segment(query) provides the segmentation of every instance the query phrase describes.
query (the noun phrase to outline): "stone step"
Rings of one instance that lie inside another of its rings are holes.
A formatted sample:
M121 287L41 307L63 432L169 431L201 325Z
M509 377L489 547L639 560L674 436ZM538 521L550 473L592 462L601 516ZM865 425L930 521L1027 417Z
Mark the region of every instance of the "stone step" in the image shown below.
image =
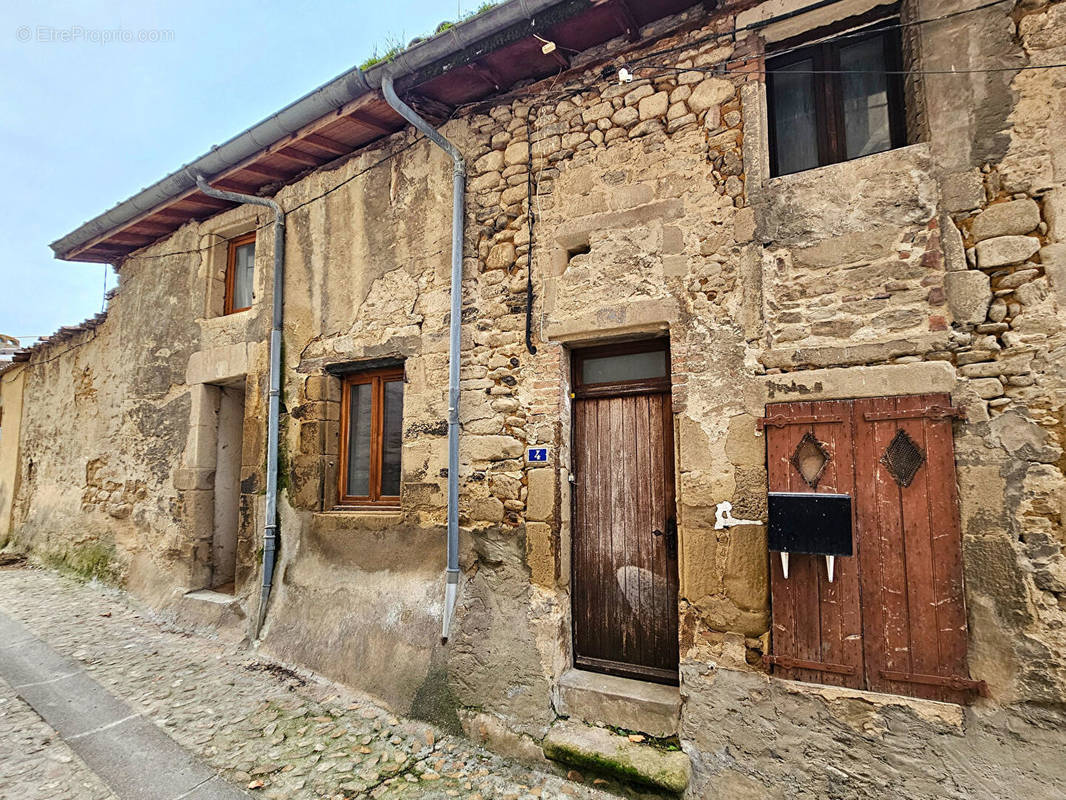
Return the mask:
M204 589L186 593L170 610L174 623L183 628L208 633L230 641L242 641L248 637L248 622L239 600L233 595Z
M593 724L605 725L643 733L658 738L674 736L678 729L681 699L678 687L646 682L575 669L571 669L560 677L557 711L562 715Z
M545 754L550 759L581 769L586 769L616 778L624 782L642 785L680 795L688 787L691 771L691 764L687 755L680 751L666 751L650 744L633 742L628 737L616 734L606 729L569 721L561 721L554 724L541 744Z

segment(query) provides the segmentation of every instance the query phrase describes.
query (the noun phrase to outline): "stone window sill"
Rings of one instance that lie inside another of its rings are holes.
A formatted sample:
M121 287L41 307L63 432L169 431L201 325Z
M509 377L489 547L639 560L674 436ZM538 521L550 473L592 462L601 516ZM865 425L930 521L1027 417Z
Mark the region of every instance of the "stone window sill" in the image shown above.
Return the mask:
M887 150L837 163L821 166L784 175L772 177L767 180L765 186L769 189L777 189L786 188L795 183L801 184L819 180L822 175L830 176L837 172L879 160L886 160L903 158L929 151L929 145L924 142L917 143Z
M926 721L942 724L962 730L964 725L964 707L958 704L878 692L802 682L770 676L770 682L782 690L794 694L817 696L828 702L854 700L864 702L878 708L893 706L907 708Z

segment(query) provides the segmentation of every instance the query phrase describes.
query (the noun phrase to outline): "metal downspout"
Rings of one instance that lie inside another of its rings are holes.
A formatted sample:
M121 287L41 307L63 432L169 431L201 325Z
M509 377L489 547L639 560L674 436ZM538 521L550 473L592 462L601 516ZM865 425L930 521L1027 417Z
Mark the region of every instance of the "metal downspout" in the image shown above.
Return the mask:
M209 196L238 203L269 207L275 214L274 235L273 296L272 325L269 343L269 379L266 500L263 547L262 581L260 601L254 625L253 639L258 639L265 616L272 585L277 547L277 489L282 325L283 315L284 279L285 212L273 199L215 189L199 174L194 174L194 179L200 191Z
M460 339L462 304L462 266L464 243L464 205L466 170L465 161L458 148L441 134L398 97L395 91L392 75L384 74L380 87L388 104L419 131L448 154L453 160L452 265L450 294L448 449L447 518L447 558L445 598L442 626L442 641L448 641L456 600L459 577L458 548L459 407Z

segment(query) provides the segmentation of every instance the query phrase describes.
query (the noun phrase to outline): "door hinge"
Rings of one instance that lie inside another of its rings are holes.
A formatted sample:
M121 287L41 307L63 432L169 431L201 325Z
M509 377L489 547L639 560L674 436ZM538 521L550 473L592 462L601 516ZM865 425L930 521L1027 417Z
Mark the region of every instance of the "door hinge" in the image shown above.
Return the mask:
M756 419L756 428L761 431L768 427L776 427L781 428L793 425L822 424L844 423L844 418L839 415L818 415L798 416L768 415Z
M978 693L982 697L988 697L987 683L982 680L974 680L957 676L943 676L883 670L879 672L882 679L892 681L939 686L945 687L960 691L969 691Z
M926 418L939 419L953 418L966 419L965 408L934 403L927 406L913 409L877 411L864 412L864 420L873 421Z

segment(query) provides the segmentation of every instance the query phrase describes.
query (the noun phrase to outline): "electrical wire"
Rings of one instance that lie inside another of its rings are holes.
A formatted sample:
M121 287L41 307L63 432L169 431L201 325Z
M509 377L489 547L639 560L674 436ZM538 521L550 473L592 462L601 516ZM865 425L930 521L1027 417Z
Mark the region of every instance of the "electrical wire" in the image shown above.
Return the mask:
M758 20L743 26L734 28L728 31L711 34L692 41L686 42L646 54L635 59L630 63L636 63L672 53L682 51L696 47L711 41L719 41L726 38L735 41L737 33L754 31L766 27L775 20ZM932 23L979 11L1015 0L988 0L990 1L971 8L958 10L933 17L894 23L893 27L900 28ZM804 9L798 9L801 13Z
M668 73L697 72L717 74L766 74L772 70L761 69L727 70L726 65L746 62L747 58L725 60L709 67L676 68L659 65L640 65L644 62L659 56L699 46L709 41L735 39L736 33L755 30L767 26L765 19L725 32L711 34L699 39L649 53L632 60L626 64L634 70L658 69ZM990 0L980 5L918 20L900 21L882 25L876 21L865 26L816 40L821 43L868 35L874 33L932 23L987 9L1014 0ZM929 70L790 70L790 74L879 74L922 75L993 73L1020 70L1063 68L1066 64L1055 64L975 69ZM408 150L425 137L419 133L414 139L395 151L383 157L318 195L312 197L285 211L287 215L329 195L375 168ZM202 253L238 238L209 233L221 240L207 247L128 257L127 261L148 260ZM458 111L490 102L498 102L527 93L528 86L509 94L497 95L489 100L473 101L456 106L445 122L452 120ZM553 100L567 99L601 82L597 80L563 92ZM786 54L810 45L810 43L776 51L774 55ZM269 222L256 228L251 232L257 232L274 224ZM562 69L553 79L552 87L562 74ZM542 96L538 104L542 104L546 98Z
M1046 69L1066 68L1066 62L1043 65L1024 65L1005 67L965 69L923 70L887 70L883 69L863 70L801 70L789 69L787 74L823 75L875 74L886 75L949 75L986 74ZM632 69L655 69L670 73L699 72L720 75L729 75L772 74L779 70L765 69L720 70L714 67L699 67L677 68L656 65L645 67L636 67Z

